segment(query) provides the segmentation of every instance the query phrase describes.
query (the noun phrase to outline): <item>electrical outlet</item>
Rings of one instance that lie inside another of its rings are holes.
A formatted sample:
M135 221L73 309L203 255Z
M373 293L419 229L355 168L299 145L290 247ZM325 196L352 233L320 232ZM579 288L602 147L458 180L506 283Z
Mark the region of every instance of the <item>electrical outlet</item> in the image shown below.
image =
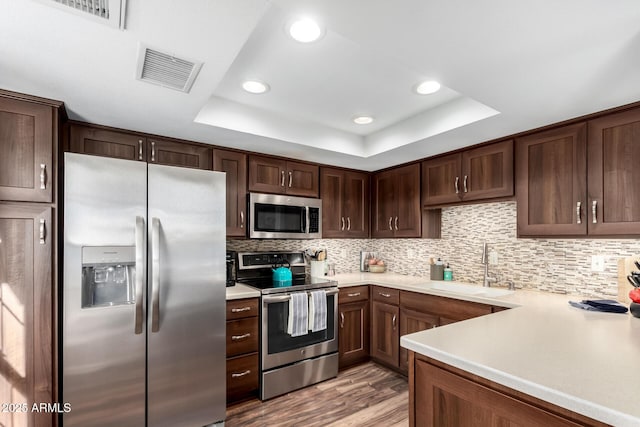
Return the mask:
M603 272L605 268L604 267L604 256L598 255L596 256L592 256L591 259L591 271L599 272Z

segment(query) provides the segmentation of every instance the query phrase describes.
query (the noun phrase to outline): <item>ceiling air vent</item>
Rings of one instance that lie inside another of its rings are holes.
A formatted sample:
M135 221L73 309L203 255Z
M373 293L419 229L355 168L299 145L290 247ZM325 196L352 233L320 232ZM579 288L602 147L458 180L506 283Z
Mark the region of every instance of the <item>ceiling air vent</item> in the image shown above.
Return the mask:
M147 46L140 45L137 70L137 78L140 80L166 87L185 92L189 92L202 65L202 63L176 57L172 55L148 48Z
M100 22L124 30L125 26L126 0L38 0L41 2L75 14L89 18L95 21Z

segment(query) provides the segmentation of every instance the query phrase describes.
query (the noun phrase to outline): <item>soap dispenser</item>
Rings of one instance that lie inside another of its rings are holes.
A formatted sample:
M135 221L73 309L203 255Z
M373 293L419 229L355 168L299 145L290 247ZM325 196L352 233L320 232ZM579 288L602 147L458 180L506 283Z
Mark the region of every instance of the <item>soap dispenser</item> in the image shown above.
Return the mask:
M445 281L452 281L453 279L453 275L452 270L449 265L447 262L444 272L443 277Z

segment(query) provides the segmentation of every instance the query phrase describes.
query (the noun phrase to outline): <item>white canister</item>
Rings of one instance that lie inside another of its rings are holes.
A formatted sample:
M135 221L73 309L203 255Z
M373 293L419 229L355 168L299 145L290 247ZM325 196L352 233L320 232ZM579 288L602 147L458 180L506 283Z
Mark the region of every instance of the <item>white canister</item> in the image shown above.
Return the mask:
M325 260L322 261L312 260L310 262L310 273L311 277L316 277L323 278L325 275Z

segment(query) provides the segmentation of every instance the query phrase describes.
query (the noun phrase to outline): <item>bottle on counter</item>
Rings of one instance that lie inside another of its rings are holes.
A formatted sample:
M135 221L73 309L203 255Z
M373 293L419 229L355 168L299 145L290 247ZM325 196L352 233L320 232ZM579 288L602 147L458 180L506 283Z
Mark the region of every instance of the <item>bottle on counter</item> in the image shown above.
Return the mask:
M446 281L452 281L453 279L453 275L452 270L449 265L448 263L447 263L443 273L443 279Z

